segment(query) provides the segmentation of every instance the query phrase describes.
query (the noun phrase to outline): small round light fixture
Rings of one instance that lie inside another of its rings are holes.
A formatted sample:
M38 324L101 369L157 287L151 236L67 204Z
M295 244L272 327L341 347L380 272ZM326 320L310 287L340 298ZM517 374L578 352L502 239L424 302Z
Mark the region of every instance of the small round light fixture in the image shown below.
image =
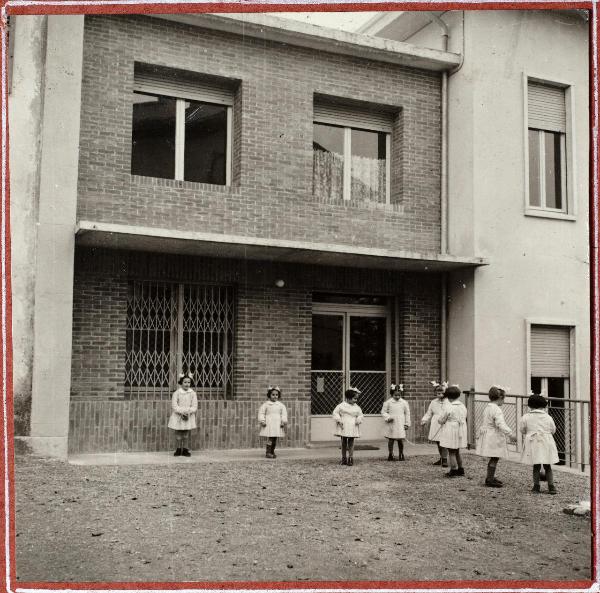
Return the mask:
M283 279L279 279L275 281L275 286L279 288L283 288L285 286L285 282Z

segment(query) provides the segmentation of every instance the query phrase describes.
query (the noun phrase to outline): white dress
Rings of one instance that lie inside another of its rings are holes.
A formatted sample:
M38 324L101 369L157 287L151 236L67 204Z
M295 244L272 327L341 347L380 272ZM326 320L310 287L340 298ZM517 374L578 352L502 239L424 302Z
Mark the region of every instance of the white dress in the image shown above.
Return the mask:
M554 464L559 462L559 458L553 435L557 429L551 416L544 410L532 410L531 412L524 414L520 420L520 431L524 436L524 442L522 456L522 461L531 464Z
M429 441L435 442L439 441L439 435L441 431L441 427L438 420L448 402L445 398L436 398L431 401L427 410L421 421L423 424L430 422L428 438Z
M334 410L332 416L337 425L334 433L335 436L359 438L360 436L360 425L363 419L363 414L361 408L356 404L351 404L344 401L337 406Z
M444 448L453 449L465 448L467 444L467 426L466 424L467 410L463 403L458 400L455 400L448 403L443 412L439 417L438 422L442 427L438 435L440 446Z
M175 430L190 430L196 428L196 414L198 406L196 393L191 389L185 390L180 387L173 393L171 406L172 412L168 422L168 427ZM183 420L183 414L187 414L187 420Z
M515 433L506 423L502 409L495 403L491 402L485 407L483 415L482 422L477 439L476 454L486 457L493 457L504 458L508 457L507 441L506 436Z
M384 402L381 412L382 417L386 420L384 430L384 437L390 439L402 439L406 438L405 426L410 426L411 423L409 406L405 399L400 398L397 400L391 397ZM391 422L386 421L391 417Z
M258 418L259 422L265 422L266 426L261 426L259 434L260 436L271 437L282 437L286 435L282 425L287 424L287 411L285 405L279 401L275 401L275 402L268 400L259 407Z

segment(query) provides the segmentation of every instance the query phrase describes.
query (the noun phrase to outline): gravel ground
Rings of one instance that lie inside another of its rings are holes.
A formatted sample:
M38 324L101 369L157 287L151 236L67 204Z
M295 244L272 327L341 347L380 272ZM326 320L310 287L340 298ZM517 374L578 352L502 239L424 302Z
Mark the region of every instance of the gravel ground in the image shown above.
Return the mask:
M486 460L466 454L466 478L444 479L441 468L432 466L434 456L417 456L394 464L381 459L361 460L358 452L355 467L338 466L334 459L232 461L224 463L181 465L83 466L19 455L15 463L17 579L21 582L117 582L358 580L363 581L453 580L581 580L590 578L590 519L563 514L566 505L589 497L589 476L555 471L558 496L530 493L530 467L501 460L497 476L506 482L504 489L483 488Z

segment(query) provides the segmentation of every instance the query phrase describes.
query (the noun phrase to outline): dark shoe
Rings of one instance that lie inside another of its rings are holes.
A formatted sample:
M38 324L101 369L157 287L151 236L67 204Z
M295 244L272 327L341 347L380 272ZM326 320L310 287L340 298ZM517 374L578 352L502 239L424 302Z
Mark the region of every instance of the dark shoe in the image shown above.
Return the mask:
M266 453L266 458L271 459L275 458L273 454L269 452L270 453Z
M450 469L450 471L444 474L445 477L449 478L458 477L457 470L453 469Z
M405 461L405 457L403 453L402 453L398 455L400 456L399 457L398 460L401 461Z
M502 486L502 484L500 484L496 481L494 480L490 480L486 479L485 482L485 486L488 487L497 488L501 488Z
M272 458L276 458L278 456L274 453L271 453Z
M391 454L389 454L387 460L388 461L395 461L395 459L393 455Z
M182 454L182 448L177 448L174 453L174 456L181 456Z
M353 458L351 457L349 457L347 463L348 466L353 466Z
M532 488L531 492L536 493L540 493L540 486L539 484L535 484Z
M441 467L446 468L448 467L448 463L446 459L442 459Z
M503 482L500 480L494 477L493 480L496 483L501 486L503 485Z
M464 468L461 467L456 470L456 475L459 476L464 476L465 474Z
M348 465L348 463L346 459L347 458L342 458L341 462L339 463L342 465Z
M548 493L552 495L556 495L557 493L557 491L554 485L549 485L548 489Z
M186 457L190 457L191 455L190 451L186 448L183 448L182 451L181 455L185 456Z
M437 461L432 463L432 465L437 466L441 466L442 464L442 459L438 459Z

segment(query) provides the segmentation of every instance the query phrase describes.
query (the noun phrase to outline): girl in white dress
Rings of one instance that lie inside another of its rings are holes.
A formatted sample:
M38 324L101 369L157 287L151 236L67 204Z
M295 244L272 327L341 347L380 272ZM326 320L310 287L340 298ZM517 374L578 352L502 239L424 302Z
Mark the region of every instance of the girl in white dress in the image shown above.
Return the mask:
M408 403L402 397L404 389L402 384L392 384L390 388L390 393L391 397L384 402L381 412L385 422L384 435L388 442L388 461L395 461L393 454L394 442L397 442L399 455L398 460L404 462L403 444L406 437L406 431L410 425L410 411Z
M421 425L426 425L429 421L430 425L428 436L428 440L435 443L437 445L440 458L432 464L438 466L447 467L447 450L441 447L439 441L439 435L441 427L437 421L442 413L447 401L445 397L445 391L448 386L448 382L439 383L435 381L430 381L433 386L435 398L431 401L427 410L421 421Z
M178 384L181 386L173 393L171 405L172 411L168 423L168 427L174 430L177 447L173 456L192 456L189 450L191 430L196 428L196 414L198 406L196 393L191 389L192 381L192 376L187 373L179 375ZM184 440L188 446L183 448Z
M464 448L467 444L467 427L466 423L467 411L463 403L458 400L461 394L458 385L452 385L446 389L445 393L448 403L438 420L438 422L441 426L439 437L440 446L448 450L450 470L445 476L451 478L465 475L460 454L460 448Z
M258 414L258 420L261 427L259 434L261 436L267 437L266 453L266 457L271 459L276 458L275 450L278 438L285 436L285 427L288 423L286 406L279 400L281 396L281 389L277 386L273 387L269 386L267 390L267 401L260 406Z
M485 486L497 488L503 486L503 482L495 478L495 473L499 459L508 457L507 437L513 442L517 440L514 432L506 423L502 409L506 392L502 387L492 386L489 390L488 395L490 402L484 410L482 422L477 441L476 454L489 458Z
M557 430L553 419L547 412L547 401L542 395L533 395L528 398L528 405L530 412L523 415L520 421L520 431L524 436L522 460L533 465L533 484L532 492L540 492L540 473L542 464L545 470L549 494L557 494L553 477L552 464L559 463L559 457L553 435Z
M363 419L363 414L361 409L356 402L361 392L357 388L350 387L345 393L345 401L339 404L334 410L332 416L336 424L336 429L333 435L341 437L341 444L342 454L341 465L353 466L354 439L360 437L360 425Z

